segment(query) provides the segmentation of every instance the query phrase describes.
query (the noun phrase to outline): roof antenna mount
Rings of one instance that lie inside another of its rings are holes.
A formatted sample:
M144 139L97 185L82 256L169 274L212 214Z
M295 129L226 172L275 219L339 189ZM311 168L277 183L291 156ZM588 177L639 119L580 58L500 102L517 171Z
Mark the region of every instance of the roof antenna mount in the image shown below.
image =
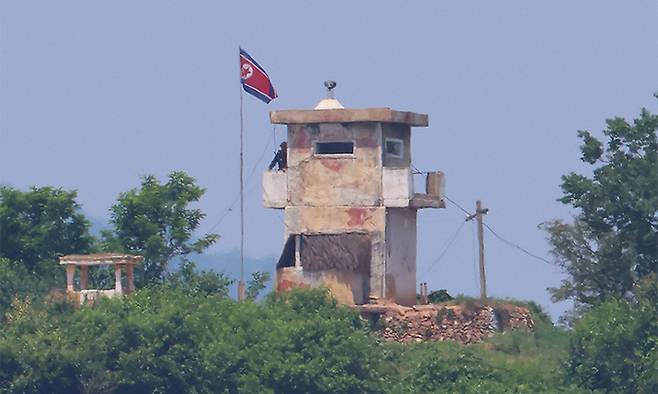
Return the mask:
M335 109L344 109L343 105L339 101L335 99L334 94L334 90L337 85L335 81L331 80L327 80L323 83L327 90L326 94L326 98L322 99L316 106L314 109L318 110Z
M337 83L335 81L331 80L328 80L324 82L324 85L327 89L327 98L330 99L334 99L334 93L333 89L337 86Z

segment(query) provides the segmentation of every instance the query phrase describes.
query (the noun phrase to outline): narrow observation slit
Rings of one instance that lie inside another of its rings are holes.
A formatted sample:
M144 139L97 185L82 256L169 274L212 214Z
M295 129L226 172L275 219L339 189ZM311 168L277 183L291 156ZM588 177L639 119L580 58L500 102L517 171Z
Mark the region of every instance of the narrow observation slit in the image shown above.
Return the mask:
M354 142L317 142L315 145L315 154L331 155L338 154L354 154Z

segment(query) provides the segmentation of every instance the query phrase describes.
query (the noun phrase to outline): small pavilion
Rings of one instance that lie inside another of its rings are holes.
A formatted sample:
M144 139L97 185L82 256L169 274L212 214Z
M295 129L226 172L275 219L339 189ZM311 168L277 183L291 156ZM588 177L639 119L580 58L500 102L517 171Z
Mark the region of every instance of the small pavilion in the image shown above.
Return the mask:
M134 265L142 262L144 258L142 256L119 253L96 253L98 254L76 255L68 255L60 257L59 265L66 265L67 287L67 294L78 303L92 302L99 296L113 297L134 292ZM99 266L101 265L113 265L115 274L115 285L114 289L87 289L88 285L88 280L89 266ZM79 290L75 290L74 283L75 272L78 265L80 268ZM122 282L122 268L125 268L126 276L126 288L124 289Z

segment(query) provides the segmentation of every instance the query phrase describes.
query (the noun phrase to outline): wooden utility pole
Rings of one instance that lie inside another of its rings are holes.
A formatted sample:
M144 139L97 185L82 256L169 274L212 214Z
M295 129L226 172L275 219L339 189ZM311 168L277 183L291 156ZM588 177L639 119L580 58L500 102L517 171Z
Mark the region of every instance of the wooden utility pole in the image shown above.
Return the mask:
M476 200L476 215L478 230L479 252L479 262L480 284L480 295L482 300L485 300L487 298L486 287L486 276L484 258L484 243L483 224L483 220L482 216L488 212L488 209L482 209L482 205L480 200Z

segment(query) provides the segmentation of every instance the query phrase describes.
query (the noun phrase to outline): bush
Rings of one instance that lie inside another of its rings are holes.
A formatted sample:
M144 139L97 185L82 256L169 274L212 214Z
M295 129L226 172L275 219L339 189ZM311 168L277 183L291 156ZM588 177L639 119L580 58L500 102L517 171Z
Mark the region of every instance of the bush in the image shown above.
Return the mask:
M569 353L568 368L569 379L579 385L591 389L600 389L608 392L631 393L658 393L658 374L656 352L658 352L658 289L653 276L635 290L636 297L631 300L619 300L613 299L595 307L576 323L573 340Z
M10 307L12 302L16 298L28 298L34 301L43 299L49 290L59 284L60 280L64 283L64 275L61 269L57 266L53 267L51 275L38 275L30 273L24 264L6 259L0 257L0 323L4 319L4 315Z
M439 303L452 300L453 298L445 289L441 289L439 290L433 291L428 294L428 301L431 303Z
M364 324L356 313L338 306L321 291L295 291L282 297L270 296L265 303L237 303L221 296L195 295L164 286L137 291L132 297L120 299L102 299L93 306L53 313L38 305L24 306L22 313L13 313L0 335L0 391L23 392L112 392L121 393L182 392L246 392L327 393L382 392L378 368L378 348L374 339L367 334Z
M409 344L385 344L383 354L384 368L390 380L389 389L391 393L530 393L581 392L577 388L563 384L563 378L560 371L560 358L565 347L563 343L549 343L532 340L532 334L519 332L512 335L521 346L519 350L509 354L500 351L488 342L478 345L462 345L452 342Z

